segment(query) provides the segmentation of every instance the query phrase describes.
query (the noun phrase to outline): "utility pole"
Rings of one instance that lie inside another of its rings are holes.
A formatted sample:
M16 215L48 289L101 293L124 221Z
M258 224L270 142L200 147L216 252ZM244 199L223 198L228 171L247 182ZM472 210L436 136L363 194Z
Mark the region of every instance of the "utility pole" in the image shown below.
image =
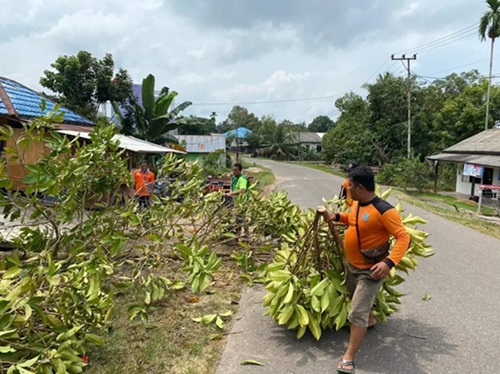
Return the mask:
M408 72L407 84L408 92L407 94L408 96L407 100L408 104L408 128L407 151L407 158L410 159L411 157L411 79L410 60L416 60L417 58L416 54L413 55L413 57L406 57L404 54L400 57L394 57L394 55L391 56L391 60L398 61L402 61L403 65L404 65ZM407 61L407 66L405 66L403 61Z

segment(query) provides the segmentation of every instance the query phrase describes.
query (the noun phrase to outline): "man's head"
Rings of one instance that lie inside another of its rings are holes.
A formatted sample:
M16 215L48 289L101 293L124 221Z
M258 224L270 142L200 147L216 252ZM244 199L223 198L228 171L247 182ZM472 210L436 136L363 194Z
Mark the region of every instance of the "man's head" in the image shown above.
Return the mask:
M350 171L348 176L349 180L349 189L353 200L362 201L366 198L372 196L375 189L375 184L374 175L370 168L365 166L360 166Z
M146 160L143 160L142 162L141 160L140 169L143 173L144 172L148 170L148 164Z
M239 163L235 163L233 166L233 172L234 176L238 177L239 176L242 174L242 170L243 168L241 164Z
M359 164L355 162L351 162L347 165L346 170L348 172L350 172L359 166Z

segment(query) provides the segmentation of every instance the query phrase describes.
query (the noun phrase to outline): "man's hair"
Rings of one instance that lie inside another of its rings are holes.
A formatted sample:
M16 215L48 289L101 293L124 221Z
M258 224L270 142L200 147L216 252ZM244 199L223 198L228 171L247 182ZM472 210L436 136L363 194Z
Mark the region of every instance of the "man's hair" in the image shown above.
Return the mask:
M143 164L148 164L147 160L142 160L140 164L142 165Z
M348 177L355 183L361 185L365 187L367 191L371 192L375 192L375 184L374 175L370 168L366 166L359 166L349 172Z
M241 163L236 163L232 166L235 167L237 167L239 171L242 171L243 167Z

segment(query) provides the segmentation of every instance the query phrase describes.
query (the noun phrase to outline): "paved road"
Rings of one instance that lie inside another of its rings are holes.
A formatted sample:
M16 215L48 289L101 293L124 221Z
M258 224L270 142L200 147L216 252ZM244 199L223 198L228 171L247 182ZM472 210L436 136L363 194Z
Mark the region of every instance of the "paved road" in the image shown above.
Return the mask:
M423 217L430 222L423 227L431 234L429 241L435 248L435 256L422 260L415 273L411 273L399 290L407 294L403 299L401 310L386 323L369 332L357 357L358 373L460 373L464 372L491 373L500 373L500 240L494 239L415 207L405 205L407 211ZM293 332L275 324L269 317L262 317L261 299L265 293L261 288L246 288L242 295L240 312L235 316L235 322L217 370L217 374L249 373L310 374L335 373L335 366L344 350L349 332L345 329L338 332L326 332L318 343L309 334L297 342ZM278 178L278 188L287 190L292 201L304 208L320 205L322 196L329 198L340 190L341 178L305 167L264 161L257 162L272 169ZM240 362L246 359L252 359L262 362L264 366L241 366ZM422 300L426 292L432 297L428 302Z

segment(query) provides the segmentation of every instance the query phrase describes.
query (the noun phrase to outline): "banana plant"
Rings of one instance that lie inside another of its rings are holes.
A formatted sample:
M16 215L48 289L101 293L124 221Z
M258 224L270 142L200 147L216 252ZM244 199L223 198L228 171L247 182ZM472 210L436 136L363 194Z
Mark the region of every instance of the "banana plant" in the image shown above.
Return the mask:
M128 103L121 107L116 103L112 103L113 109L120 121L121 127L121 132L157 144L164 144L167 142L177 142L176 138L169 134L169 132L176 129L182 125L182 120L178 118L179 114L193 104L189 101L185 101L172 109L170 108L174 100L179 94L175 91L170 91L168 87L163 87L157 97L155 95L155 78L151 73L145 78L143 79L142 86L141 98L131 97Z

